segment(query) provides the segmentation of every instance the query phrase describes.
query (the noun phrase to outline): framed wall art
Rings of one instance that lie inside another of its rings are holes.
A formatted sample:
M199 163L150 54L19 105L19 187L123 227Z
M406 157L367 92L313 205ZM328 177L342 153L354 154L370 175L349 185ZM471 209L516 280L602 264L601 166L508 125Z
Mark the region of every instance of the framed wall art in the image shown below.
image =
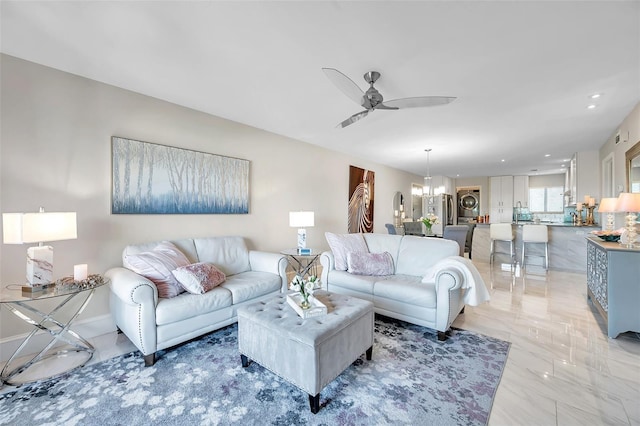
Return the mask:
M350 165L349 178L349 193L348 216L348 233L369 233L373 232L374 193L375 175L373 171L367 170Z
M249 194L249 161L240 159L112 136L112 214L248 214Z

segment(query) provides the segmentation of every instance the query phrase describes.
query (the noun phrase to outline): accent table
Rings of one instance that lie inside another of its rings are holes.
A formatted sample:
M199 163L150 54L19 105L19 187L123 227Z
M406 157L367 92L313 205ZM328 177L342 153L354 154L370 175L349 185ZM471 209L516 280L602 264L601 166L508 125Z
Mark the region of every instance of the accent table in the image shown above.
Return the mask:
M101 287L109 282L105 278L101 281L89 286L64 284L53 286L41 291L31 293L22 291L19 285L11 285L0 288L0 303L16 316L34 327L6 363L0 373L0 381L11 385L18 385L56 376L82 366L92 358L95 348L86 340L70 328L72 323L83 311L91 299L96 288ZM72 364L63 371L39 375L22 380L17 377L38 364L51 358L65 356L73 352L83 355L78 363ZM53 337L37 354L25 356L29 360L12 367L12 364L28 346L33 337L37 335L38 331L46 331ZM80 298L81 302L78 308L70 308L71 316L66 321L57 317L65 306L74 298ZM33 306L39 301L54 299L59 302L55 308L46 313ZM54 347L59 340L71 346L54 351Z
M323 251L311 249L311 254L300 254L297 249L287 249L280 252L280 253L287 256L287 259L292 268L295 270L297 275L304 279L305 276L310 275L309 271L313 268L314 275L318 276L315 270L317 264L317 260Z

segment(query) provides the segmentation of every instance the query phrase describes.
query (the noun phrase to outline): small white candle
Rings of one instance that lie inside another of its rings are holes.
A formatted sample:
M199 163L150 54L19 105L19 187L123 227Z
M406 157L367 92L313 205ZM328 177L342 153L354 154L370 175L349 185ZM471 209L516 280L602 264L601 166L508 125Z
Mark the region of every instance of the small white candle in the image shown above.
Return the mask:
M397 217L398 217L399 213L398 214L398 210L394 210L394 216Z
M404 211L404 207L402 203L400 206L400 211Z
M583 203L577 203L576 205L576 209L577 211L581 211L582 209Z
M585 195L584 198L584 204L588 204L590 199L590 195Z
M77 264L79 265L74 265L74 281L82 281L87 279L88 273L88 265L86 264Z
M595 206L595 199L591 197L589 200L589 207L591 207Z

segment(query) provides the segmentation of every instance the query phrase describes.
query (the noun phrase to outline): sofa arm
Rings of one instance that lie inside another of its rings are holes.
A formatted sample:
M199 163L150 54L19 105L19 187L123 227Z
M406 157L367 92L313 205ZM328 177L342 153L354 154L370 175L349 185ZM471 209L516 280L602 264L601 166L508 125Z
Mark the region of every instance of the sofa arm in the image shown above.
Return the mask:
M126 268L116 267L107 271L105 275L110 281L110 311L117 326L136 346L145 356L155 353L157 345L156 310L158 295L156 285L146 278Z
M443 332L447 330L456 318L464 305L462 301L462 291L463 277L460 272L452 268L446 268L437 272L435 282L437 302L436 315L436 330Z
M335 269L335 259L332 251L326 251L321 254L320 258L320 262L322 267L321 278L321 284L324 289L328 289L328 276L329 272Z
M281 280L281 291L286 293L288 286L288 282L286 273L286 269L288 264L286 256L279 254L253 250L249 252L249 259L252 271L269 272L280 276Z

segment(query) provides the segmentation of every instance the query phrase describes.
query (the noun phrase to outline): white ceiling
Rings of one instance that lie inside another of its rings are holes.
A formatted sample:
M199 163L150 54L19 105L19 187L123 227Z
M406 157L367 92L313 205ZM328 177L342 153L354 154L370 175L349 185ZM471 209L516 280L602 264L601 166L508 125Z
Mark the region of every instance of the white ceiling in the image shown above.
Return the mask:
M123 2L1 1L1 52L300 140L422 175L426 173L426 148L431 148L431 175L476 176L559 172L561 164L575 151L598 150L640 100L640 1L415 1L357 2L313 1L262 2L152 1ZM429 95L457 96L458 100L446 106L377 112L344 129L335 128L336 124L362 109L334 87L321 70L323 66L337 68L366 90L362 74L373 69L383 74L376 86L387 99ZM596 102L587 97L594 93L604 93ZM585 108L592 102L598 106L592 110Z

